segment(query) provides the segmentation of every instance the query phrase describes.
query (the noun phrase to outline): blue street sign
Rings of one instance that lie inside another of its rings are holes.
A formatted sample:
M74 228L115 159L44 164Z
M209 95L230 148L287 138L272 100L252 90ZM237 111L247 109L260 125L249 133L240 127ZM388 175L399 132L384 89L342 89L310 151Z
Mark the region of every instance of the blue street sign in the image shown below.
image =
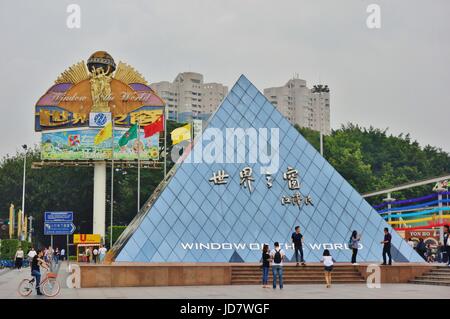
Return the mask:
M45 218L44 222L72 222L73 220L73 212L45 212L44 214Z
M68 235L73 234L76 228L74 224L71 222L45 222L44 225L44 234L47 235Z

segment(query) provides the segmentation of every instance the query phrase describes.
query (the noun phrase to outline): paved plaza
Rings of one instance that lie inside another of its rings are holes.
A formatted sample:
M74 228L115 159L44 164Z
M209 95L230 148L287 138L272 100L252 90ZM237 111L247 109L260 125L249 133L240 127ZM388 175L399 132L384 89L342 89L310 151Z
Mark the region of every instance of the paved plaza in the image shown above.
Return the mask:
M285 285L283 290L264 289L256 285L208 286L160 287L131 287L109 288L92 288L68 289L65 283L64 263L59 269L58 273L62 290L56 298L85 299L107 299L111 298L152 299L166 298L171 299L223 299L275 299L279 298L294 299L305 299L309 298L322 299L336 298L341 299L352 299L356 298L373 299L380 299L384 298L391 299L446 299L450 298L450 287L429 285L397 284L384 284L378 289L370 289L364 284L337 284L328 289L323 285ZM0 299L24 298L18 295L17 288L20 281L29 276L29 269L25 268L21 272L14 270L0 271ZM33 295L27 298L45 299L45 297Z

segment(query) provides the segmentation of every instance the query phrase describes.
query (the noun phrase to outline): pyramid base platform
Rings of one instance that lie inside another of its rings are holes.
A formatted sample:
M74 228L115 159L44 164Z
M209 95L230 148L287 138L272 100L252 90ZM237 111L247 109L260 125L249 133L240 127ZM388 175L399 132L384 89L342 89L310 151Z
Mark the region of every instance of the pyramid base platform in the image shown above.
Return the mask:
M256 263L131 263L119 262L105 265L87 264L80 263L81 279L81 288L104 287L138 287L161 286L192 286L215 285L248 284L260 284L261 275L260 264ZM397 263L391 266L381 266L381 283L405 283L432 270L436 266L423 263ZM319 263L309 263L305 266L296 267L294 263L286 263L284 267L285 284L322 284L323 266ZM355 266L348 263L337 263L334 268L333 275L336 283L365 283L367 278L371 273L366 271L369 263L363 263Z

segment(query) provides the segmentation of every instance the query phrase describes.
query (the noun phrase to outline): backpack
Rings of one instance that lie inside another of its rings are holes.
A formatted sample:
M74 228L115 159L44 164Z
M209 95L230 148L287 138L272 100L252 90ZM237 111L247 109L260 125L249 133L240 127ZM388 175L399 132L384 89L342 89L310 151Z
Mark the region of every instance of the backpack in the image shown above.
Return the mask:
M280 250L275 250L274 259L274 263L279 264L281 263L282 259Z

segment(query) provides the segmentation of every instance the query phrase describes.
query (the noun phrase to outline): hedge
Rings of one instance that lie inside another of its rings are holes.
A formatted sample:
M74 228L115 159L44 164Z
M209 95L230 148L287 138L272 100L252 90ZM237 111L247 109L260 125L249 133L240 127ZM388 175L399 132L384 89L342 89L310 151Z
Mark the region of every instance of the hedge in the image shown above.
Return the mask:
M126 228L128 226L113 226L113 245L117 240L118 238ZM105 243L108 247L110 244L110 225L107 230L107 232L105 236Z
M26 255L28 251L31 247L31 243L26 241L20 241L16 239L3 239L2 241L1 239L0 254L0 259L6 260L7 259L14 259L17 250L19 246L20 246Z

